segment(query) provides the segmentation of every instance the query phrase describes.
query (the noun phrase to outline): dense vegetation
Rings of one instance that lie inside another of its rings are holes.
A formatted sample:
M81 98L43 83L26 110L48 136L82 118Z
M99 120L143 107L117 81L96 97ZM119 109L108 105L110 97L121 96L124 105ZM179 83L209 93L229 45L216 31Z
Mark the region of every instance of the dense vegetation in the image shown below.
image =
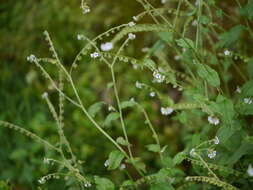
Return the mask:
M66 189L70 190L89 189L105 190L130 189L172 190L224 189L231 190L238 189L249 190L253 184L253 57L252 53L253 35L253 0L229 0L225 1L211 0L119 0L71 1L67 3L60 1L9 0L0 4L1 41L0 50L1 69L0 92L0 190L51 189Z

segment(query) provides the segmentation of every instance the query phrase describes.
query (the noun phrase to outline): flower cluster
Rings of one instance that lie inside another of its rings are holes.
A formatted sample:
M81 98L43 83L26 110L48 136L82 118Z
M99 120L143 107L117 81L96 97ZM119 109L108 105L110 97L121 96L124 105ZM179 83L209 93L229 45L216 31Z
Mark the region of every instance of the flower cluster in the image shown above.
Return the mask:
M49 93L45 92L42 94L42 98L45 99L48 97L48 94Z
M221 122L220 121L217 117L212 116L208 116L208 121L210 124L217 125Z
M169 107L161 107L160 112L161 110L162 115L169 115L174 111L173 108Z

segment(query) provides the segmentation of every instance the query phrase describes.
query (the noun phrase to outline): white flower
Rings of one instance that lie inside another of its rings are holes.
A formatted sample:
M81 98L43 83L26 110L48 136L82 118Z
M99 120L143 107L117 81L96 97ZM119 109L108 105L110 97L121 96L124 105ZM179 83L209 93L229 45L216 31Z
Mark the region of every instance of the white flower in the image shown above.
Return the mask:
M173 108L169 107L161 107L160 112L161 110L162 115L169 115L174 111Z
M195 20L192 22L192 26L197 26L198 22L199 21Z
M135 100L133 97L131 98L130 99L131 102L135 102Z
M220 143L220 141L218 137L216 136L214 139L214 144L216 144L216 145Z
M88 182L84 184L84 187L91 187L91 183Z
M111 51L109 50L113 49L113 44L111 42L107 42L102 44L101 45L100 47L102 51Z
M138 88L141 89L142 88L142 84L140 82L136 81L135 85L137 89Z
M77 40L82 40L84 37L85 36L81 34L77 34Z
M129 32L128 37L130 40L134 40L136 37L136 35L132 33L130 33Z
M36 56L32 54L27 57L27 61L31 62L35 62L37 58L36 57Z
M43 178L42 178L37 181L41 184L43 184L47 181Z
M128 26L132 27L132 26L136 25L136 23L132 21L128 23Z
M232 53L228 50L225 50L224 53L224 55L228 56Z
M190 152L190 154L193 158L196 154L196 152L194 148L192 148Z
M104 164L105 167L108 167L109 165L109 160L106 160Z
M43 162L46 164L50 164L50 159L46 158L44 158Z
M154 82L161 83L165 80L165 76L160 74L159 72L155 71L153 73L154 79L155 77Z
M247 171L248 175L252 177L253 175L253 169L251 164L249 164Z
M119 169L122 170L123 170L127 167L126 166L125 164L121 164Z
M237 93L241 93L241 88L238 86L237 85L236 91Z
M100 56L101 55L97 52L92 53L90 54L91 58L96 58Z
M138 21L138 20L137 16L134 16L132 17L134 21Z
M90 8L87 6L86 6L81 9L83 10L82 13L85 14L86 14L90 12Z
M144 47L144 49L143 47L141 51L144 52L144 53L149 51L149 48L148 47Z
M156 93L154 92L150 92L149 96L150 94L150 97L155 97Z
M177 61L178 60L180 60L181 56L177 55L173 58Z
M108 108L108 111L115 111L115 108L114 107L110 105Z
M208 155L209 158L212 159L216 156L217 152L215 151L211 151Z
M43 100L44 99L48 97L48 93L46 92L45 91L42 95Z
M210 124L217 125L220 123L219 119L217 117L209 116L208 117L208 121Z
M161 3L164 4L168 1L166 0L161 0Z
M244 98L244 103L247 104L252 104L252 99L250 98Z

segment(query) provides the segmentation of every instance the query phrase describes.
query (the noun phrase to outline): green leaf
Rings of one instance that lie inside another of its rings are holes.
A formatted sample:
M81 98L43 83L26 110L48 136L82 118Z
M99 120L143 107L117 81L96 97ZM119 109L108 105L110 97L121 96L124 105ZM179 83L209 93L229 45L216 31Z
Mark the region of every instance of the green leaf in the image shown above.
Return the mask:
M122 110L123 109L128 107L132 107L135 106L136 103L134 101L130 100L129 101L125 101L121 102L120 106Z
M244 29L245 31L245 27L242 25L238 25L232 28L228 31L224 33L221 35L220 36L220 42L217 44L218 48L223 48L232 46L233 44L237 42L240 37L241 34Z
M146 59L145 58L144 63L148 68L152 70L156 68L156 63L151 59Z
M240 11L241 15L245 16L249 19L252 19L253 17L253 0L248 0L248 2Z
M183 47L181 48L193 49L194 48L194 44L192 40L187 38L183 38L176 40L178 46Z
M177 154L173 159L174 166L175 165L177 165L181 163L186 157L186 153L185 152L181 152Z
M118 112L113 112L109 114L106 118L104 122L104 126L110 126L112 121L117 120L120 116Z
M159 32L158 34L159 36L164 42L169 43L173 42L173 33L171 32Z
M212 86L216 87L220 86L220 79L217 72L213 69L207 65L201 64L196 64L197 68L197 72L200 77L205 80Z
M108 179L107 178L103 178L98 176L95 176L94 179L95 179L96 189L99 190L114 190L115 188L114 184Z
M92 117L96 117L94 116L100 111L102 107L105 103L106 102L98 102L92 105L88 108L88 112Z
M108 168L109 170L113 170L118 168L120 166L121 162L124 158L125 157L123 153L117 150L116 151L112 151L109 155L108 162Z
M145 173L146 171L146 166L141 160L139 157L135 157L135 158L132 159L134 160L127 159L126 162L132 164L132 161L133 163L137 168Z
M122 137L118 137L116 140L116 142L122 145L127 146L130 144Z
M149 144L151 145L146 145L146 146L149 151L156 152L160 152L161 150L159 145L157 144Z

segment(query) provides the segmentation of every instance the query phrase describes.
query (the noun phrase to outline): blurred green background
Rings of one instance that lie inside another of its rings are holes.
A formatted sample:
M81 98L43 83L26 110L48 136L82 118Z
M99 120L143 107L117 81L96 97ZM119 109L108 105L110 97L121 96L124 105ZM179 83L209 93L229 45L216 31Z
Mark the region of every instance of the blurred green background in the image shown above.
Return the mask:
M55 122L51 116L46 104L41 98L41 94L47 90L53 103L57 105L57 93L51 89L49 82L45 80L35 65L26 61L26 57L31 54L41 57L51 57L50 52L42 34L45 29L49 32L61 59L66 66L70 66L76 55L84 45L83 41L77 41L76 34L84 34L92 38L112 27L131 21L133 16L143 11L142 6L133 0L92 0L87 2L91 8L91 13L83 15L79 1L45 0L9 0L0 2L0 119L12 122L32 131L41 137L46 139L52 143L57 143L58 139ZM147 110L160 136L162 143L168 145L168 152L172 155L182 150L185 142L191 140L187 135L199 130L202 124L196 116L202 117L203 113L191 111L191 117L185 112L181 112L177 118L169 119L160 114L160 102L151 99L147 93L141 92L135 88L135 82L140 81L151 84L152 73L141 70L136 70L126 63L122 63L116 66L116 74L121 100L128 100L133 97L140 101ZM44 150L42 146L32 141L28 138L8 129L0 128L0 180L9 181L16 190L25 190L36 189L39 178L55 170L54 166L43 165L43 157L58 157ZM75 153L80 160L85 160L83 171L92 175L110 176L117 183L123 178L122 174L112 171L107 171L104 164L109 152L115 149L93 126L78 109L67 103L65 113L65 132ZM84 102L87 107L98 101L104 101L110 103L114 101L112 90L107 88L107 84L111 82L110 72L104 64L83 59L74 75L74 79ZM152 143L151 132L144 124L144 118L138 111L129 109L125 113L126 123L131 142L134 146L134 154L142 157L151 173L159 168L158 158L145 150L145 145ZM123 52L137 58L142 56L141 49L154 43L154 35L141 35ZM115 138L123 135L118 122L114 122L112 126L105 129ZM57 180L51 180L49 185L44 185L45 189L67 189L68 184L61 183ZM173 91L170 87L162 87L158 85L159 89L176 100L181 99L177 91ZM228 0L220 2L220 6L228 12L233 13L235 4ZM107 116L109 110L105 107L96 119L100 122ZM187 125L188 121L198 124L193 128L180 128L180 124ZM162 6L159 0L152 0L151 3L156 7ZM53 75L57 72L54 67L47 67L48 71ZM206 131L202 131L203 134L208 133L210 126L205 126ZM235 17L232 22L239 23L240 18ZM141 22L149 22L150 18L146 17ZM176 0L169 6L176 7ZM225 28L231 28L224 23ZM174 120L181 120L179 123Z

